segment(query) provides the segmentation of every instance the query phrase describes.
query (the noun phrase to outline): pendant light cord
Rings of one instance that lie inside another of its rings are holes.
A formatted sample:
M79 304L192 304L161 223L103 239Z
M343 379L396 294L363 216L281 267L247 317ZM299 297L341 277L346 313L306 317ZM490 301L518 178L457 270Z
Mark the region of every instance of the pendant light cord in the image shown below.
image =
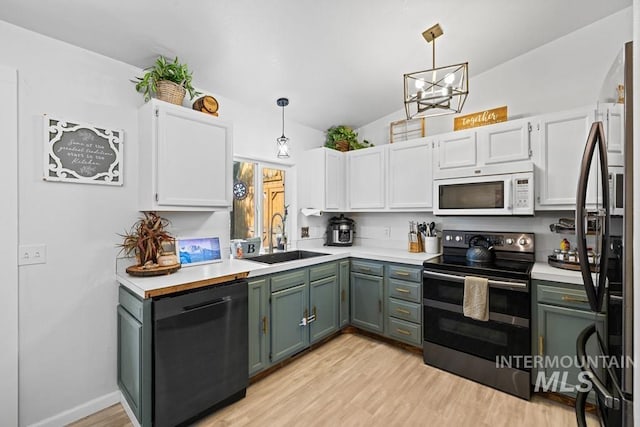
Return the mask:
M285 137L284 132L284 110L285 106L283 104L282 109L282 138L284 138Z

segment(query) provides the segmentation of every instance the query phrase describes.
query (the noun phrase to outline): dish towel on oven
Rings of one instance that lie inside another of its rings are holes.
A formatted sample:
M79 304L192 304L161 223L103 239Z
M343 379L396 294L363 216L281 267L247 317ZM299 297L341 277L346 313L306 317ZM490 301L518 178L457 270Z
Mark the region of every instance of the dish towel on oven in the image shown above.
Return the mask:
M463 312L464 316L472 318L476 320L484 321L488 321L489 317L489 304L488 279L479 277L469 276L465 276L464 283Z

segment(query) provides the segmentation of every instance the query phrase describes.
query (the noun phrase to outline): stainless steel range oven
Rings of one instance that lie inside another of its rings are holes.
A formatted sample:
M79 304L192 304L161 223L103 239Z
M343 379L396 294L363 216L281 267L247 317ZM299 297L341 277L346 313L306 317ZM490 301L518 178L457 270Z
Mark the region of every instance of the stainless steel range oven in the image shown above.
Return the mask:
M424 263L423 282L423 356L425 363L493 387L528 400L531 394L530 364L531 346L530 323L531 316L530 273L535 260L534 247L534 235L530 233L501 233L487 232L443 231L443 255ZM488 279L488 305L489 317L487 321L476 320L463 314L464 285L466 275ZM489 262L473 262L467 260L466 253L470 244L479 234L492 246L493 256Z

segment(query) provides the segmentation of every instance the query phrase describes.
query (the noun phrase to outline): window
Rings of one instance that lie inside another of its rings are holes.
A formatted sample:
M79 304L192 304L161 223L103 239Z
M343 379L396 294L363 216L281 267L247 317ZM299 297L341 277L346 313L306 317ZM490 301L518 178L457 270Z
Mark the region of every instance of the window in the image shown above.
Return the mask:
M231 228L230 233L231 239L242 239L260 236L262 240L262 247L266 249L270 243L268 233L272 225L272 242L274 247L284 249L286 230L284 222L286 193L285 192L285 183L286 171L256 162L246 161L235 161L233 173L233 211L231 217Z

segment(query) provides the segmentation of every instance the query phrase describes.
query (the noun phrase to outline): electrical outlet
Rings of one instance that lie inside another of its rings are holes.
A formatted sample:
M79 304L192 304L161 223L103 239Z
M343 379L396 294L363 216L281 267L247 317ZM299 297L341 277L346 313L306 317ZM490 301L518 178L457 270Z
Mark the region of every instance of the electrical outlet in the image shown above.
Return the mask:
M309 227L301 227L301 238L308 238L309 236Z
M19 248L18 261L18 265L42 264L46 262L46 244L34 244L32 245L20 245Z
M383 230L383 234L385 239L389 240L390 238L390 227L384 227Z

